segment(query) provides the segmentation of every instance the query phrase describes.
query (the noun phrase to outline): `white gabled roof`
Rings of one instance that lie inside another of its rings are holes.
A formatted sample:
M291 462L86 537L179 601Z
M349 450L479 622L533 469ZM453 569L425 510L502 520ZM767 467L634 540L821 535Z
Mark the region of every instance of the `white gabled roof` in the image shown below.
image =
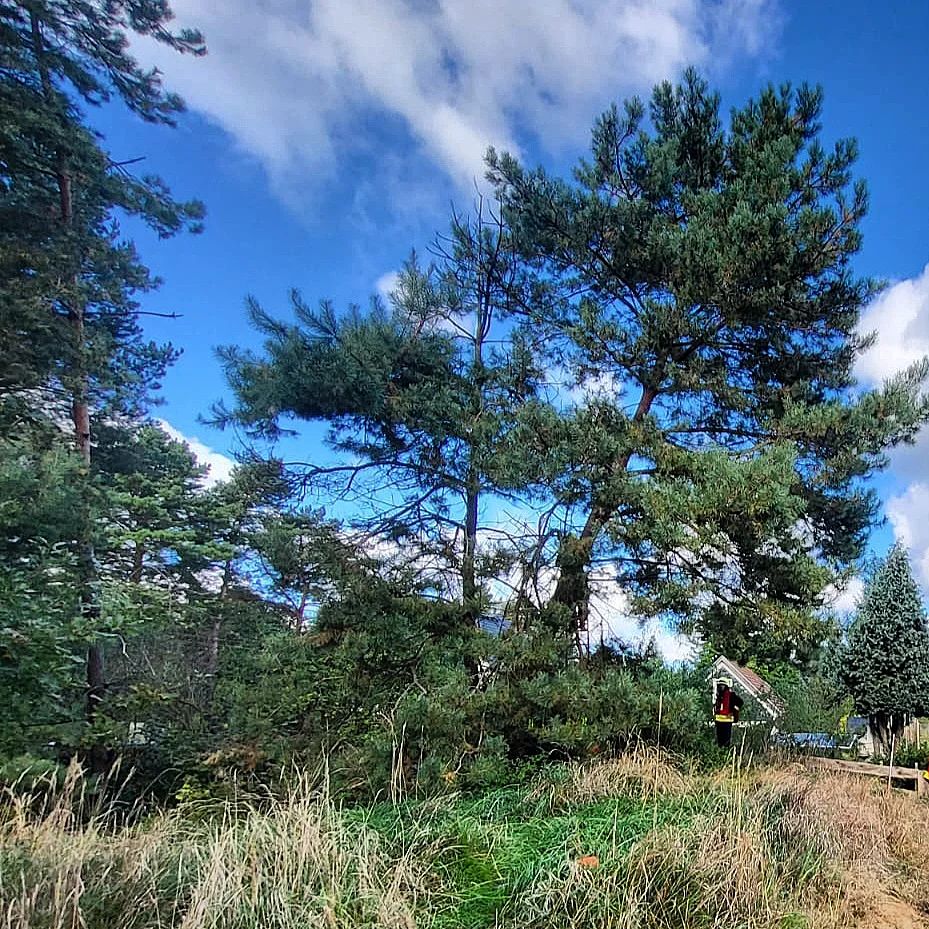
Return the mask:
M786 708L783 702L764 679L754 671L741 665L721 654L713 663L711 667L711 676L718 676L725 675L731 677L734 683L758 702L772 719L779 717Z

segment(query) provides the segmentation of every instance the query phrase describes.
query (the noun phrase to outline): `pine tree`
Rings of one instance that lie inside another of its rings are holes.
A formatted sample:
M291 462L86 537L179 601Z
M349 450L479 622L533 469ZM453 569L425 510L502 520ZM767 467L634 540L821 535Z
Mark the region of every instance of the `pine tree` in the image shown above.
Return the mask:
M251 302L251 319L267 339L261 356L229 347L220 352L237 403L232 409L217 409L219 423L238 425L258 439L276 440L281 434L285 417L328 423L328 446L344 458L334 464L311 460L299 469L305 488L326 498L353 504L354 527L411 553L410 561L430 576L435 589L461 604L466 623L473 624L482 607L484 581L500 568L501 554L482 531L481 512L488 499L523 492L517 476L523 453L505 438L516 425L515 410L535 399L539 378L527 341L498 330L525 273L499 220L483 204L471 221L456 217L450 235L437 243L437 264L424 268L413 258L402 271L388 308L376 299L367 313L355 308L340 316L328 302L315 312L293 294L295 324L281 323Z
M0 442L0 611L4 617L1 647L0 704L9 707L5 744L14 755L56 741L75 747L103 734L105 721L98 719L91 732L80 733L85 691L81 659L89 644L110 643L105 654L117 656L117 664L158 663L158 657L145 653L145 643L162 630L181 639L201 590L195 574L216 548L200 528L206 495L198 483L203 473L184 444L173 440L155 425L101 423L96 427L91 488L94 521L93 545L98 565L100 615L91 626L80 608L80 565L76 561L73 540L80 537L82 514L72 506L80 459L62 445L60 429L47 422L43 431L36 423L27 435ZM108 690L125 690L129 684L125 670L120 681L108 673Z
M115 96L145 120L171 123L183 106L179 98L162 90L159 73L142 70L127 53L129 31L150 35L184 52L203 53L202 38L186 30L175 36L168 28L172 12L163 2L142 1L74 4L51 1L32 3L0 3L0 126L0 155L4 168L0 192L0 325L5 336L0 393L48 384L48 380L74 382L73 371L86 366L91 403L123 393L127 403L143 398L174 353L147 343L139 330L134 295L157 285L129 243L120 239L117 221L120 213L139 217L163 237L200 226L202 204L175 202L159 177L134 175L104 148L102 139L85 124L80 104L98 105Z
M198 525L199 530L210 543L204 551L206 557L197 572L201 578L211 577L215 592L215 601L211 607L211 619L206 635L206 653L203 672L212 680L216 675L220 656L225 609L232 597L248 588L245 562L254 557L254 537L262 530L262 519L273 517L282 507L292 490L283 473L281 462L273 460L254 460L237 467L229 480L212 488L203 498Z
M175 203L158 177L135 178L104 150L98 137L85 126L78 104L97 105L115 96L144 120L170 124L182 107L180 99L164 90L158 72L142 69L128 52L130 33L149 36L181 52L204 53L202 39L196 31L170 31L171 10L163 0L90 0L78 4L56 0L0 4L0 118L4 132L0 149L4 162L0 209L4 222L0 240L0 294L5 297L0 322L12 348L3 357L10 371L0 382L0 391L15 392L39 386L58 390L66 398L75 449L82 465L73 502L83 519L74 546L80 568L79 586L84 624L93 629L100 617L98 567L93 542L91 471L93 415L104 417L118 411L140 413L175 351L149 343L142 337L135 295L156 285L131 244L120 240L116 219L120 212L139 217L163 236L198 227L203 211L200 203ZM106 689L102 649L91 640L87 653L87 716L92 720ZM90 757L95 768L102 765L98 751Z
M839 658L839 676L852 696L857 712L867 716L878 747L886 755L890 749L892 736L898 737L911 717L929 712L929 632L921 593L913 577L906 551L902 544L896 543L865 589L861 604L848 631L847 642Z
M567 366L581 383L595 379L610 388L578 408L556 439L527 430L522 443L532 456L572 462L554 479L567 526L556 557L558 578L553 600L577 627L585 622L593 568L612 569L640 612L668 615L725 644L727 628L738 629L740 640L764 639L776 628L785 655L817 644L816 610L834 571L859 558L878 503L861 479L886 464L885 449L913 437L929 413L929 402L919 393L929 371L925 361L876 392L857 392L852 364L871 341L857 333L860 310L876 293L876 283L851 273L868 201L864 182L852 180L856 143L841 139L829 152L819 140L822 93L811 88L769 87L722 123L719 98L695 72L688 72L680 85L660 84L647 107L636 98L606 112L594 126L591 158L580 162L571 182L524 168L511 156L490 151L488 174L504 206L504 216L541 284L518 314L551 351L551 363Z
M197 463L189 448L152 423L132 423L128 426L100 423L95 436L94 480L97 491L95 548L100 564L101 580L114 587L172 591L176 597L188 596L199 588L194 575L213 553L213 541L200 526L208 494L201 485L206 469Z

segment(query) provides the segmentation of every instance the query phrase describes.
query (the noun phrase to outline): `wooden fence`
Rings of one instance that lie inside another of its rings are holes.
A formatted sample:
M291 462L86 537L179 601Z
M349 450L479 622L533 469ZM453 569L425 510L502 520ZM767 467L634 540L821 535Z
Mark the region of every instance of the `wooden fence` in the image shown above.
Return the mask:
M809 756L804 759L805 766L812 769L833 771L837 773L843 773L867 776L882 777L890 783L894 780L914 781L916 796L929 796L929 780L924 776L924 772L916 767L911 768L896 766L882 765Z

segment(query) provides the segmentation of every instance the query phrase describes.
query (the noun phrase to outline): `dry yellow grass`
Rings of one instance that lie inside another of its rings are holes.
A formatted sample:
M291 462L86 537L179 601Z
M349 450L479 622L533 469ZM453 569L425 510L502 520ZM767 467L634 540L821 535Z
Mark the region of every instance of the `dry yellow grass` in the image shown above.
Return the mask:
M633 846L623 870L600 874L570 867L546 876L526 892L514 926L620 927L628 929L710 926L744 929L849 929L915 929L929 925L929 805L902 791L891 791L870 779L812 773L797 767L743 771L736 766L706 779L678 773L668 779L673 791L713 796L695 828L664 825ZM590 797L649 790L648 770L663 771L668 759L649 754L576 770L566 789ZM549 921L558 912L561 922Z
M663 754L641 749L627 757L577 767L520 794L527 811L549 808L583 818L584 810L632 810L643 828L633 841L583 850L596 854L597 866L583 867L567 849L520 847L519 858L537 854L539 865L505 878L492 842L483 880L499 880L500 902L481 919L456 910L456 895L471 892L434 863L461 842L448 828L460 801L453 797L418 805L412 814L377 829L358 811L346 813L307 781L286 798L253 807L242 803L218 816L199 819L182 810L160 813L128 829L81 809L82 780L74 769L64 790L42 809L10 794L0 814L0 929L306 929L501 927L551 929L914 929L929 909L929 804L875 782L791 768L732 770L710 777L697 776Z
M424 872L423 863L413 855L386 855L377 834L350 823L327 798L305 781L292 796L263 808L250 808L203 823L189 822L183 810L168 811L132 828L120 827L98 815L79 826L75 818L81 807L79 776L72 770L66 787L53 804L36 816L29 803L11 796L0 826L0 928L9 929L77 929L83 927L177 926L181 929L218 929L222 927L261 927L265 929L303 929L314 926L333 928L364 926L404 929L415 926L413 913Z
M850 909L865 927L870 914L878 910L894 910L901 921L907 911L900 903L907 904L917 913L929 913L929 804L904 791L888 789L882 781L845 775L814 776L795 773L794 777L807 785L804 802L812 823L830 838L846 890Z
M553 808L622 796L645 798L685 793L691 790L695 783L693 776L687 772L685 764L665 751L647 745L639 745L622 756L573 765L568 769L566 777L553 781L542 781L530 794L530 799L543 800Z

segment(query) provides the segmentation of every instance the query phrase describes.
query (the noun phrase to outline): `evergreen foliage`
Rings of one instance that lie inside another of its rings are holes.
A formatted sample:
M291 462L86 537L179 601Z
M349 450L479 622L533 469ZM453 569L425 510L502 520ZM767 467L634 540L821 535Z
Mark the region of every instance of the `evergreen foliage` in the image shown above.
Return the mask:
M0 418L15 429L11 450L49 441L72 454L68 483L58 490L72 530L63 541L69 551L68 579L78 596L69 605L77 612L63 628L80 632L76 639L86 648L86 717L92 725L105 697L108 684L103 657L103 637L109 634L101 566L95 546L101 509L92 451L98 426L112 418L144 415L175 350L146 341L139 321L137 296L158 284L119 230L119 216L137 217L162 236L199 229L203 205L175 201L160 178L135 175L106 151L99 136L87 126L80 108L116 98L146 121L170 123L181 107L180 99L164 90L158 72L142 69L129 53L129 35L146 35L181 52L203 53L202 39L193 31L170 32L171 10L162 0L66 3L55 0L0 4L0 231ZM103 764L103 745L95 743L90 754L95 767ZM76 641L64 630L62 640L71 649ZM10 616L13 629L21 617ZM22 589L35 588L30 578Z
M518 313L581 383L594 378L610 387L574 415L568 437L573 467L551 477L574 517L558 551L559 578L554 600L571 609L575 623L585 623L592 565L610 563L642 612L676 616L722 648L730 646L729 629L762 641L781 640L781 657L815 645L822 632L813 617L832 570L859 558L877 503L861 479L886 464L885 449L913 437L929 411L918 389L929 369L923 362L881 389L859 395L851 372L857 354L870 343L857 332L860 309L876 292L875 282L854 276L851 267L867 205L865 183L853 180L855 142L841 139L829 152L819 139L822 92L810 88L770 87L722 122L719 97L692 70L679 85L660 84L647 106L635 98L606 112L595 124L590 159L579 162L571 182L526 169L511 156L490 151L488 167L514 238L544 283ZM531 448L540 456L548 451L544 435Z
M366 527L381 538L406 541L432 569L436 590L471 604L501 583L517 591L503 609L521 611L543 564L555 567L555 590L535 593L533 608L561 613L566 633L583 656L593 585L614 584L630 597L633 613L674 623L735 658L802 664L831 633L821 613L825 588L859 559L878 504L865 479L886 464L887 449L912 439L929 414L929 401L921 391L929 364L921 362L875 391L858 391L851 368L870 340L857 332L861 308L877 291L876 283L851 271L868 202L864 183L853 179L856 145L845 139L828 151L819 139L822 94L812 88L768 88L722 123L719 99L693 71L679 84L656 87L648 108L636 98L604 114L594 127L591 159L580 163L571 182L526 169L510 156L490 151L487 166L503 212L471 225L458 222L436 270L406 267L387 313L376 300L370 312L338 316L328 303L316 314L295 296L296 324L277 321L252 304L252 317L267 341L261 355L225 348L221 354L237 403L218 417L271 441L293 420L327 422L336 463L308 463L303 477L320 499L367 509ZM484 525L481 512L514 501L535 527ZM569 399L551 383L560 373L575 389Z
M329 424L328 445L343 456L336 465L310 461L298 469L309 492L353 506L352 523L377 537L414 545L420 561L438 566L432 577L438 590L465 603L472 624L484 601L483 583L509 562L502 546L489 545L481 523L482 511L490 498L519 500L526 491L525 465L512 437L520 410L536 403L542 375L534 362L530 339L492 337L526 280L500 219L480 204L475 220L455 218L449 237L437 243L437 263L424 269L413 256L402 271L388 309L376 298L366 314L356 307L340 317L327 301L313 312L298 294L291 295L296 323L279 322L250 300L250 315L266 341L261 355L226 346L219 352L237 403L231 408L217 407L219 423L244 427L254 438L275 440L283 433L283 420L318 421Z
M847 642L840 658L839 675L854 700L856 712L867 716L878 748L886 754L890 751L892 735L898 737L911 717L929 714L929 631L921 594L913 576L906 551L898 542L877 570L865 590L861 604L848 631Z
M850 141L827 151L819 141L819 91L769 88L724 122L717 98L695 74L605 114L594 127L592 156L566 182L491 151L487 165L499 199L453 221L426 264L411 256L389 298L344 313L291 296L292 319L281 320L249 301L262 349L220 348L232 396L214 415L249 439L229 480L210 484L191 451L150 418L160 379L177 351L146 339L138 299L158 283L118 227L130 215L164 236L199 229L203 206L175 200L159 178L137 177L88 126L82 109L115 99L147 122L172 124L182 104L130 56L130 38L142 35L194 56L205 50L197 32L175 31L163 0L0 2L0 763L4 779L23 765L85 759L98 774L124 755L154 793L184 796L326 760L332 784L353 795L424 795L506 781L529 759L579 759L648 742L699 755L709 735L704 669L669 669L655 652L590 634L594 594L626 599L629 613L698 634L704 648L772 670L783 691L824 717L837 694L814 664L837 630L820 609L825 586L856 566L877 504L866 483L894 444L911 440L929 415L923 362L875 391L857 391L851 368L869 340L857 334L861 307L878 289L851 271L867 200ZM918 593L898 549L872 584L841 660L858 706L891 732L924 704L929 652ZM285 463L279 443L309 422L326 425L326 448Z
M163 90L159 73L141 69L128 52L130 33L150 36L182 52L203 53L202 39L194 32L171 33L168 5L150 0L74 4L51 0L34 3L0 4L0 54L4 63L0 85L0 158L4 166L0 197L0 330L3 334L1 391L61 382L67 391L75 391L76 368L87 372L90 402L118 401L135 409L150 396L174 351L148 343L138 325L136 296L159 283L142 264L132 243L120 238L118 215L139 217L162 237L200 228L203 211L201 203L175 201L159 177L133 175L84 122L79 104L99 105L114 96L145 120L170 123L183 106L179 98ZM84 321L83 337L78 342L74 328L76 315Z

